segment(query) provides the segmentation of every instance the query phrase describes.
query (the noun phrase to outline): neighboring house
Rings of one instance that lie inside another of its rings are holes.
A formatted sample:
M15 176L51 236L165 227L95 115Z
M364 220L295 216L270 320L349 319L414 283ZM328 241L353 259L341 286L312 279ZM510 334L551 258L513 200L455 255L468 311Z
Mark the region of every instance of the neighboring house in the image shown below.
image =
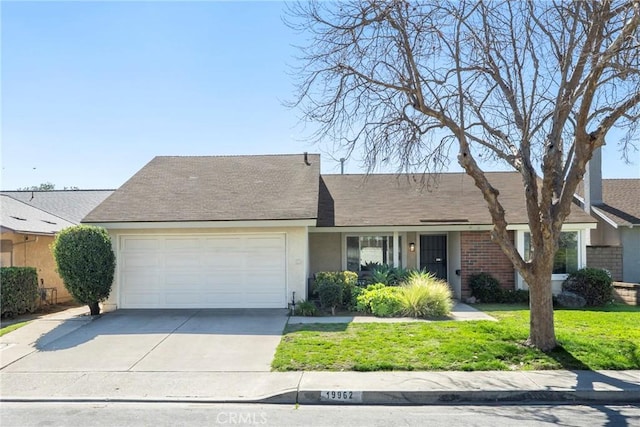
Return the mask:
M68 190L63 191L0 191L1 266L31 266L37 269L38 277L43 287L56 289L58 303L71 299L56 271L55 261L51 253L50 246L54 239L56 233L65 228L79 223L84 216L114 191L110 190Z
M614 280L632 283L640 283L640 179L602 179L601 166L601 154L598 149L589 163L583 186L575 197L585 210L598 220L598 227L591 232L591 246L587 248L589 266L608 269L612 274Z
M410 268L424 268L447 280L458 298L469 296L468 279L471 274L484 271L494 274L507 288L526 287L498 246L490 241L491 220L484 200L470 178L464 173L442 173L432 185L422 185L419 175L320 175L320 155L296 155L196 157L156 157L87 216L82 222L104 226L112 236L117 259L114 288L104 308L285 307L295 296L296 300L306 299L308 278L318 271L361 270L372 261ZM595 219L575 208L566 222L554 278L556 292L567 273L585 265L589 230L595 227ZM497 172L488 174L500 191L514 241L523 255L528 253L528 230L521 179L518 173Z

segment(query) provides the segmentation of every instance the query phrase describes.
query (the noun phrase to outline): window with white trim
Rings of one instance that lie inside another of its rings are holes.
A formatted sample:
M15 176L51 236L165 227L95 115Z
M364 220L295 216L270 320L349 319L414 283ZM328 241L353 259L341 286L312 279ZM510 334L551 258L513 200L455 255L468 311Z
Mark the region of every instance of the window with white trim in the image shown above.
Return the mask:
M370 270L375 264L394 266L394 248L392 235L362 235L358 236L346 236L346 264L347 270L356 272ZM398 236L398 250L399 252L398 259L402 261L402 255L401 251L402 245L401 236Z
M567 231L565 232L561 232L559 242L559 248L555 255L554 259L553 274L564 275L572 273L578 270L579 266L579 231ZM524 232L524 260L530 260L533 248L531 246L531 237L529 232Z

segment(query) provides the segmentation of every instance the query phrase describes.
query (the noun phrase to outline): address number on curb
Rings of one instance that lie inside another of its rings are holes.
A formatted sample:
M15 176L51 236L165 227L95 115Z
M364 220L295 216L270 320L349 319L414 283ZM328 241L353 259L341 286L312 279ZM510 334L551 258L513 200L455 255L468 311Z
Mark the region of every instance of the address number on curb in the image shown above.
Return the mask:
M345 402L362 403L362 391L335 390L331 390L329 391L321 391L320 396L320 401L330 401Z

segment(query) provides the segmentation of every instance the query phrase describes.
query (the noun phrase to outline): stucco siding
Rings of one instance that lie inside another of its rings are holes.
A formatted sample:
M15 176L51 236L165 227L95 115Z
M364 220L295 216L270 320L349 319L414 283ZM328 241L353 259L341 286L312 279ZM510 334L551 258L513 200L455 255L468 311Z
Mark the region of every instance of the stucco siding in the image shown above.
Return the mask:
M314 274L320 271L338 271L342 270L342 242L341 233L309 233L309 240L310 274Z
M406 251L406 268L411 269L417 269L418 267L417 257L418 253L417 248L417 243L419 240L418 236L416 232L407 232L406 237L406 243L405 245L407 249ZM416 249L412 253L409 249L410 242L416 244Z
M120 273L118 265L120 240L122 236L133 235L143 235L147 236L160 235L221 235L244 234L275 233L284 233L286 237L286 289L287 301L291 300L293 291L296 295L296 300L306 299L306 279L308 275L307 232L306 227L254 227L252 228L227 228L223 229L207 228L182 229L178 228L170 229L130 229L124 230L112 229L108 230L111 237L114 250L117 255L116 273L114 279L114 284L110 297L102 306L105 311L115 310L119 305L119 281Z
M591 230L590 241L590 245L601 246L620 246L622 243L618 230L610 224L602 219L598 217L598 223L597 228Z
M55 260L52 254L50 247L54 240L54 236L21 234L10 232L2 233L1 239L6 240L11 240L13 243L12 259L11 266L22 267L35 267L37 271L38 277L39 285L44 281L44 287L57 288L57 302L64 302L72 300L72 298L64 286L63 281L57 273Z

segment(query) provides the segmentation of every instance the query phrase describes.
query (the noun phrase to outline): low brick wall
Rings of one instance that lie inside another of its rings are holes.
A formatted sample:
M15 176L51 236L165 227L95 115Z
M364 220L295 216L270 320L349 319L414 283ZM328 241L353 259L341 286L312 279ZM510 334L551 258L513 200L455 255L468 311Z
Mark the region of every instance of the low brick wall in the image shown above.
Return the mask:
M622 246L587 246L587 267L605 269L610 272L614 281L621 281L623 277L623 250Z
M640 305L640 284L627 283L623 282L614 282L613 287L614 285L614 299L618 302L630 305Z

